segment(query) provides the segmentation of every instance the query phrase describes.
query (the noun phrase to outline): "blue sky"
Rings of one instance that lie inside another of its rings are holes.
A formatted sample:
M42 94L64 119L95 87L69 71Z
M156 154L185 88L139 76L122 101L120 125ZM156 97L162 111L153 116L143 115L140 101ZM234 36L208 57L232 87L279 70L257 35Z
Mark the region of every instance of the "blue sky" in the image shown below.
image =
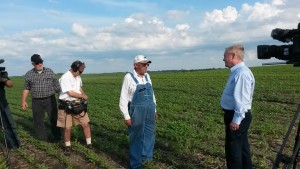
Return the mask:
M67 71L73 61L78 60L84 61L87 67L85 73L125 72L133 69L133 57L141 53L153 62L148 70L190 69L224 68L223 57L224 48L234 43L244 43L246 50L245 63L250 66L259 66L263 63L279 61L275 59L258 60L256 54L256 47L261 44L272 45L283 45L283 43L272 39L270 35L272 30L276 28L289 29L295 29L300 21L300 3L295 0L241 0L237 1L219 0L189 0L185 1L177 0L77 0L70 1L61 0L1 0L0 7L0 59L5 59L5 63L0 65L6 67L10 75L22 75L32 68L30 58L32 54L39 53L44 60L44 65L51 68L57 73L63 73Z

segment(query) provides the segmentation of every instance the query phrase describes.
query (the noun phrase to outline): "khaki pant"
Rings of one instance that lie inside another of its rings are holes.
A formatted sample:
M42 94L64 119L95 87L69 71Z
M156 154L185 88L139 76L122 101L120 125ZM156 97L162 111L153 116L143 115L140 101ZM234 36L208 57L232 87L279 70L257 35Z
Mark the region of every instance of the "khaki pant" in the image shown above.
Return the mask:
M67 127L67 128L72 127L73 119L75 124L75 125L82 124L80 125L88 123L90 121L87 112L86 113L82 112L82 113L78 115L74 115L68 114L64 111L66 110L59 109L58 112L57 126L60 127L64 128Z

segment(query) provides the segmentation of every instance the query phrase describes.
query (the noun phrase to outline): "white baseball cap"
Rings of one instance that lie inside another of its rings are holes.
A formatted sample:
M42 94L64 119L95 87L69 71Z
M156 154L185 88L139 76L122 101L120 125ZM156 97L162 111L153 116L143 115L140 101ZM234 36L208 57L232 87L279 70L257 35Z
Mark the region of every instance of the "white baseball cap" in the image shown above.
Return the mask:
M150 63L152 62L145 57L146 56L141 55L137 55L134 60L134 63Z

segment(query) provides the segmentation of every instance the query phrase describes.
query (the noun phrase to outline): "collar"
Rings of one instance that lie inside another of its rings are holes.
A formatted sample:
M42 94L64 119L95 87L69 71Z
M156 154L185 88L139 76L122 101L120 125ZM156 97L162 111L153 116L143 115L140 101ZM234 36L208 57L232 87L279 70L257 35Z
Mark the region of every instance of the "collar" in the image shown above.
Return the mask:
M37 73L41 72L42 73L45 69L45 67L43 67L43 69L39 71L34 68L33 67L33 71Z
M246 65L244 64L246 63L242 62L240 63L235 65L231 68L230 69L231 72L233 72L239 68Z
M78 76L80 75L76 76L72 73L74 73L71 69L67 72L74 78L77 79L77 77L80 77Z

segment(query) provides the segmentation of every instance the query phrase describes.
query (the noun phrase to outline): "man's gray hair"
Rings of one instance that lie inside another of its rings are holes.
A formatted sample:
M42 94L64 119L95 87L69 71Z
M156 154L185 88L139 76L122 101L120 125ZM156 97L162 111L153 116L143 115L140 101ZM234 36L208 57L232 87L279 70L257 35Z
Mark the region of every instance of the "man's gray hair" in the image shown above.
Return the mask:
M236 45L232 45L228 47L224 50L226 50L226 52L234 54L240 57L241 60L243 60L244 56L244 46L241 44L234 44Z

